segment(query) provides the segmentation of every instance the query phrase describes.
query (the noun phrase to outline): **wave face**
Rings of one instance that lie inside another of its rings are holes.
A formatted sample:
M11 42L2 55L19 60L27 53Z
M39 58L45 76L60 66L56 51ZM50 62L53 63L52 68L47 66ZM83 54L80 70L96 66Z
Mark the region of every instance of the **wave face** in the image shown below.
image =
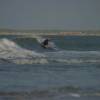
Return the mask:
M45 56L45 55L41 53L37 53L37 52L25 49L21 47L14 42L10 40L6 39L1 39L0 42L0 60L2 61L16 63L21 62L19 63L23 62L21 63L27 62L31 60L36 60L36 58L46 57ZM39 63L38 61L34 61L34 62L38 62Z
M27 41L24 38L18 39L14 41L4 38L0 40L0 62L3 63L5 62L5 63L15 63L15 64L34 64L35 63L35 64L49 64L50 62L51 64L63 63L63 64L86 64L87 62L88 64L98 63L99 64L100 63L100 51L75 51L75 50L71 50L69 51L69 50L63 50L60 48L58 49L58 47L55 44L54 49L51 49L49 50L49 49L45 49L40 46L41 45L36 42L36 40L34 41L32 39L29 38L30 43L27 43ZM27 45L29 44L30 46L32 45L32 49L31 49L30 48L28 49L28 48L26 48L25 46L23 47L23 45L22 44L26 44L27 43ZM22 41L22 44L21 45L22 45L22 47L21 46L19 46ZM37 47L34 46L34 44L36 45L37 44ZM31 42L33 42L33 46ZM19 43L19 45L15 43ZM30 44L31 43L31 45ZM34 49L34 48L36 48ZM55 49L56 48L56 49ZM30 50L29 49L30 49Z

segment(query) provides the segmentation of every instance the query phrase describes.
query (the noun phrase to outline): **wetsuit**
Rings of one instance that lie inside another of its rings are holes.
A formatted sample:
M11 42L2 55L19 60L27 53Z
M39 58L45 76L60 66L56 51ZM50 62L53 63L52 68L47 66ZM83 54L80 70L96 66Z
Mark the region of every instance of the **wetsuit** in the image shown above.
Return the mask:
M49 40L47 39L43 41L42 46L42 47L47 48Z

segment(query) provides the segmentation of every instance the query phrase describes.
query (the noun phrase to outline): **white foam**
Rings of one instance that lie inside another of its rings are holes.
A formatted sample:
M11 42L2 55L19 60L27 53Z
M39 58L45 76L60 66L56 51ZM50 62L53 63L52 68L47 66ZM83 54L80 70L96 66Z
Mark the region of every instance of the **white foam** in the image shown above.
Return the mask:
M70 93L69 95L73 97L79 98L81 95L77 93Z
M36 37L37 42L41 44L45 39L46 38L40 37Z
M59 57L60 58L62 57L71 58L69 57L73 58L84 57L88 58L86 57L99 57L100 59L100 51L59 51L55 52L45 52L46 55L53 57Z
M100 59L96 60L98 59L90 59L86 60L82 59L55 59L54 61L56 62L69 64L74 64L87 63L100 63Z
M13 60L14 63L19 64L48 64L49 63L47 59L43 58L39 59L19 59Z
M14 61L13 59L19 59L17 58L24 59L33 58L37 58L46 57L44 54L35 52L35 51L28 50L21 47L14 42L5 38L6 39L1 39L0 42L0 58L7 59Z

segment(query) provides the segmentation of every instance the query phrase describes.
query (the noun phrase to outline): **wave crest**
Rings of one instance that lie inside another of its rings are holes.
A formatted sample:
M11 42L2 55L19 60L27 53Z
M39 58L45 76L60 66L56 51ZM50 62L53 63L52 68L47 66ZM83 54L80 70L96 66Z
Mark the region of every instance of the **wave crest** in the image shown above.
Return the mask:
M18 59L23 60L21 59L26 60L24 59L28 60L30 59L37 58L46 57L44 54L35 52L35 51L28 50L21 47L14 42L5 38L3 39L1 39L0 42L0 59L4 59L9 61L14 62L18 61Z

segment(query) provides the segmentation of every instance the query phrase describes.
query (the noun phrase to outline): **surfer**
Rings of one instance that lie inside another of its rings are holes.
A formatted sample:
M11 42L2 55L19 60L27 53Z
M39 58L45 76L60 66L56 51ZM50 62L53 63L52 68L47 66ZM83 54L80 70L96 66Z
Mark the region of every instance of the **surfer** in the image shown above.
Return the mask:
M54 43L52 42L50 38L37 38L37 40L41 46L42 47L45 49L48 49L57 50L57 49Z
M47 48L49 47L49 39L45 39L41 44L42 47Z

